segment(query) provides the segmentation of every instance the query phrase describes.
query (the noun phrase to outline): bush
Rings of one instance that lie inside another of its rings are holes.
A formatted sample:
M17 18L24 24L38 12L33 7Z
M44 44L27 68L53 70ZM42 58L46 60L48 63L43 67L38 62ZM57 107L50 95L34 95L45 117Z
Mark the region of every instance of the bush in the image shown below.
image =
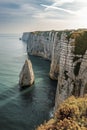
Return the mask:
M44 125L40 125L37 129L38 130L87 130L87 96L86 96L83 98L76 98L73 96L71 97L66 100L60 105L58 109L55 113L55 114L54 118L49 120L48 122L43 124Z

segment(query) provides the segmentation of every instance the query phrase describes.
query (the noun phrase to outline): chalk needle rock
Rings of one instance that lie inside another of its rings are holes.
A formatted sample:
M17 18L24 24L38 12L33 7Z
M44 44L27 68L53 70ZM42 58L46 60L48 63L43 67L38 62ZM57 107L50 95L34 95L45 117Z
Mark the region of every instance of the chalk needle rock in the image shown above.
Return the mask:
M19 85L22 87L31 86L34 82L34 74L31 61L27 59L25 62L23 67L19 76Z

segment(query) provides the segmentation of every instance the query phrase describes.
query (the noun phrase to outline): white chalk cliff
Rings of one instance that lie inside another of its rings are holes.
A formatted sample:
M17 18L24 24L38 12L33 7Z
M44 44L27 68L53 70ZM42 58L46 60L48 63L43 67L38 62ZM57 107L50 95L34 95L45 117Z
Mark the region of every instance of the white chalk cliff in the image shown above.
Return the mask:
M50 75L51 78L55 80L59 79L58 80L58 84L57 86L56 97L55 108L59 107L58 106L63 100L72 95L79 96L83 96L87 91L87 30L66 30L64 31L55 31L33 32L28 33L27 42L27 50L28 54L37 55L37 56L41 56L50 60L51 60ZM23 34L23 37L26 37L26 34Z
M31 61L27 59L25 62L23 67L19 76L19 84L21 87L30 86L34 83L34 74Z

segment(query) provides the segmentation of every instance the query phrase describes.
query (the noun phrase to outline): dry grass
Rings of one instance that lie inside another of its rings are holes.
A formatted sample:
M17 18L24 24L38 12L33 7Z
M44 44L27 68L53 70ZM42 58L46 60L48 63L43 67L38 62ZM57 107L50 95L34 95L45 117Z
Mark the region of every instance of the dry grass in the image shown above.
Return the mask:
M55 114L53 119L50 119L47 123L43 123L45 124L39 126L36 130L87 130L87 96L84 96L84 98L76 98L73 96L71 96L71 97L64 101L59 107Z

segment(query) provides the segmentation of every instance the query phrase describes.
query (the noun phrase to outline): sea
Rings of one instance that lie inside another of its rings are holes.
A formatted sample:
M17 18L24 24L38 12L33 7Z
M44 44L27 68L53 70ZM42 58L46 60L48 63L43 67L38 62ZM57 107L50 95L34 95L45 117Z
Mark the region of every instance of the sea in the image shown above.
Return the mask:
M55 96L57 83L56 81L52 81L49 77L50 61L47 60L40 57L34 56L27 56L27 50L26 52L27 44L19 40L20 34L0 34L0 130L35 130L36 127L42 123L49 120L51 118L53 109L54 108ZM30 58L32 63L35 76L35 82L33 86L22 90L19 85L19 75L24 63L27 58Z

